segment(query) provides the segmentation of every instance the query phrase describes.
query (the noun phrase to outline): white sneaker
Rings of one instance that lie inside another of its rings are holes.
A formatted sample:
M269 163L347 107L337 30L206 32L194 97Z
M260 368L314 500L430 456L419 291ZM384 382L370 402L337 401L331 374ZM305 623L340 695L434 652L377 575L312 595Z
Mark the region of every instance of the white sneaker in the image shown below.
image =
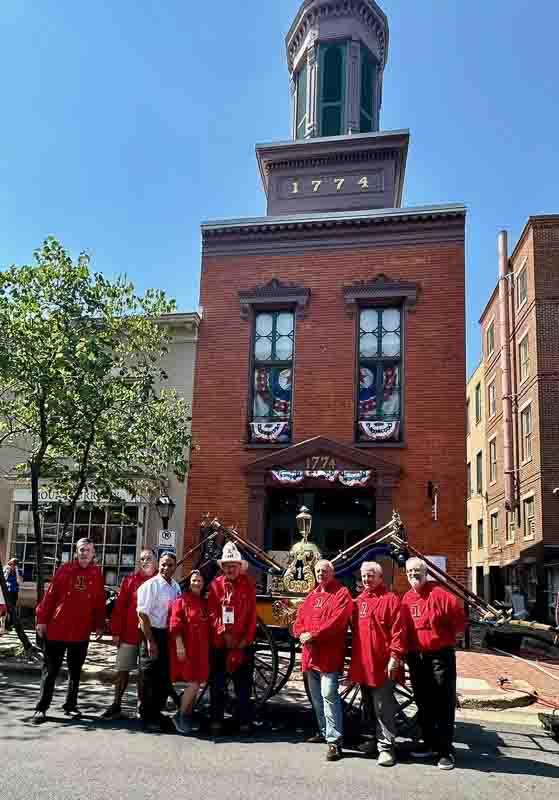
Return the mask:
M395 765L396 759L393 750L382 750L379 754L377 759L377 763L379 766L390 767Z

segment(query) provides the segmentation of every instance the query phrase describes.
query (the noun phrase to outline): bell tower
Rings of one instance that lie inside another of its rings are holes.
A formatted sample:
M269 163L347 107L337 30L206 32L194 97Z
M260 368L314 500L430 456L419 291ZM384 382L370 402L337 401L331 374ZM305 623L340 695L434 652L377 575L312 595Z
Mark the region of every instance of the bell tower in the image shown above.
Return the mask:
M388 52L389 31L387 18L374 0L304 0L286 38L287 61L290 74L293 103L293 139L304 139L320 136L325 137L378 131L382 96L382 80Z
M308 213L362 211L401 207L409 137L408 130L383 132L379 130L384 70L387 62L389 31L387 18L374 0L303 0L285 41L292 94L292 141L257 145L256 152L267 201L267 215L272 216Z

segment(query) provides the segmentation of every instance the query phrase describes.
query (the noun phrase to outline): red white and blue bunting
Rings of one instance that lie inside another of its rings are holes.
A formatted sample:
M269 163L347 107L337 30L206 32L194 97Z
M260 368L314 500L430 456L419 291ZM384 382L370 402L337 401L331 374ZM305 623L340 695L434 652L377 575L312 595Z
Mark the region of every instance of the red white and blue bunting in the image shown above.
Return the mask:
M283 485L297 485L302 483L306 478L326 480L331 483L338 481L343 485L350 488L367 486L371 478L371 470L305 470L271 470L271 474L274 480Z
M280 421L282 422L266 423L250 423L251 431L253 440L257 440L270 442L274 442L280 440L282 436L286 433L289 427L289 421Z
M359 431L368 439L374 441L387 441L397 439L400 428L400 421L387 422L377 421L359 421Z

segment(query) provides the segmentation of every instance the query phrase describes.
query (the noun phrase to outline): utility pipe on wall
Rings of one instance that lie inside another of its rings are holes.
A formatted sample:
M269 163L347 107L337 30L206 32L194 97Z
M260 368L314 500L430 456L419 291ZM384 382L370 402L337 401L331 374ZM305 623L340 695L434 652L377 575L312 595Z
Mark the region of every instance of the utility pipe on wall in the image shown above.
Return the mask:
M505 505L507 512L515 509L515 475L513 445L512 412L512 390L511 367L509 310L508 299L508 286L509 274L507 231L500 231L498 239L499 273L499 327L501 350L502 393L503 425L503 446Z

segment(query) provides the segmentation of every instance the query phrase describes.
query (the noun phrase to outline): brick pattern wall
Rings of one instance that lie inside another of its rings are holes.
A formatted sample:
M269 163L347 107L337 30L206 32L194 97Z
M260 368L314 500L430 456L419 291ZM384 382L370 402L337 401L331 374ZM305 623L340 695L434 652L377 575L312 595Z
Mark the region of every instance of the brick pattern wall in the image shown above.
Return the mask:
M553 495L553 489L559 486L559 217L535 221L533 227L533 243L536 266L535 283L537 302L536 318L537 326L537 356L539 407L539 428L538 435L541 445L542 483L541 492L541 510L544 529L544 545L559 548L559 499Z
M382 273L395 280L420 282L422 291L415 311L405 314L405 448L378 448L378 457L402 466L404 475L394 497L394 506L400 511L414 546L427 554L447 554L450 572L465 581L466 532L464 522L465 478L465 430L464 397L465 364L464 295L464 245L428 243L422 245L372 247L343 250L313 249L295 254L203 257L200 302L205 310L198 341L193 410L193 431L197 448L193 454L188 489L186 543L197 540L200 518L207 512L218 514L224 523L237 525L242 533L247 533L249 493L243 471L246 465L271 451L246 447L246 437L251 323L240 318L238 291L277 279L307 287L312 291L307 317L296 321L293 414L293 443L320 435L352 446L354 433L356 320L347 316L341 288L358 280L369 280ZM427 496L427 480L440 483L439 522L431 520L431 504Z

